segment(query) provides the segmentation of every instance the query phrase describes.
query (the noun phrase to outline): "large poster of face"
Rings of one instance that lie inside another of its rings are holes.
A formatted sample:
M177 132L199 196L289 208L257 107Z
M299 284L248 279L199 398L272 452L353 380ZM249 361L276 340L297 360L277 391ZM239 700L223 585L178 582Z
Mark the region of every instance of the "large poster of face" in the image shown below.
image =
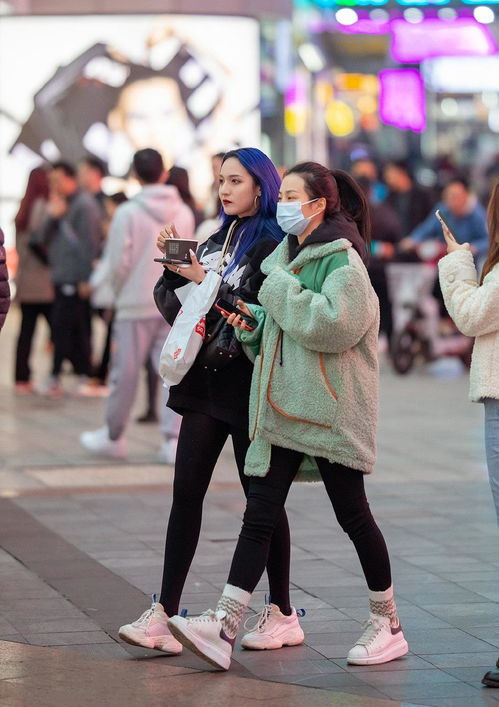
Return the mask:
M174 164L188 169L193 192L200 200L207 194L212 178L210 156L238 145L259 146L259 103L258 22L244 17L126 16L39 17L9 17L1 19L3 24L0 61L0 219L7 227L23 191L29 170L44 161L66 160L74 163L85 155L95 155L107 163L111 175L126 179L133 153L145 147L154 147L161 152L168 167Z

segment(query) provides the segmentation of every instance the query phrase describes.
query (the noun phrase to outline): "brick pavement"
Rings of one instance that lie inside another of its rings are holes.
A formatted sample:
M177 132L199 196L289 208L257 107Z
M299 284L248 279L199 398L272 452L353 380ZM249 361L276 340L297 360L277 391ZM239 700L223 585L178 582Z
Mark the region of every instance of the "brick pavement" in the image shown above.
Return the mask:
M103 704L249 704L261 698L282 706L301 703L372 707L388 704L464 707L498 704L499 692L480 687L480 677L499 655L499 568L498 533L483 462L481 406L466 403L466 376L440 377L422 371L404 379L383 372L378 470L368 482L368 494L390 548L400 613L411 650L409 657L381 666L346 666L345 654L360 631L368 607L358 560L333 518L321 486L294 485L288 503L292 536L292 594L294 605L305 608L306 645L263 653L237 650L229 676L206 672L200 660L188 654L174 658L159 657L116 641L117 626L136 617L148 604L147 595L158 590L166 519L171 497L172 468L154 463L159 436L153 427L132 424L130 431L131 454L126 464L89 458L76 444L80 430L100 424L104 401L73 398L50 402L35 396L16 398L5 384L6 367L0 371L1 470L0 479L0 704L8 706ZM202 537L182 601L192 614L213 604L224 582L243 507L229 449L224 452L207 499ZM10 359L9 329L0 339L0 362ZM251 605L255 611L262 605L265 586L262 581ZM45 364L42 351L36 359L40 372Z

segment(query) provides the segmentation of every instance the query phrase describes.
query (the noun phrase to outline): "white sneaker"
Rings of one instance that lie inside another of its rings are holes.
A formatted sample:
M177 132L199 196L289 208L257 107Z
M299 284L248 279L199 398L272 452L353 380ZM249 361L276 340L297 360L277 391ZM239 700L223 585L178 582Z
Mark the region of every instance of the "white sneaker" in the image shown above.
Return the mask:
M132 623L121 626L118 633L119 637L129 644L162 651L174 655L179 655L182 651L182 646L174 637L171 633L168 627L168 617L164 610L163 606L155 601L155 594L151 606L151 607L140 616L137 620Z
M178 439L176 438L171 438L164 441L160 448L157 458L159 462L165 464L174 466L175 462Z
M300 645L304 640L304 633L299 623L296 610L293 606L291 616L284 615L275 604L269 604L264 606L258 617L251 617L245 623L243 627L249 631L243 637L241 643L242 647L255 650L276 649L286 646Z
M199 616L191 618L184 618L180 616L174 616L168 620L168 626L174 636L181 644L212 665L223 670L228 670L230 665L232 652L235 639L230 639L226 634L222 625L222 620L226 615L226 611L216 611L208 610Z
M395 628L391 627L390 618L371 614L365 625L365 631L348 654L347 663L357 665L369 665L386 663L406 654L409 649L400 624Z
M86 449L92 452L115 458L125 458L127 455L127 445L126 440L123 436L116 440L109 439L109 432L107 426L96 430L83 432L80 436L80 444Z

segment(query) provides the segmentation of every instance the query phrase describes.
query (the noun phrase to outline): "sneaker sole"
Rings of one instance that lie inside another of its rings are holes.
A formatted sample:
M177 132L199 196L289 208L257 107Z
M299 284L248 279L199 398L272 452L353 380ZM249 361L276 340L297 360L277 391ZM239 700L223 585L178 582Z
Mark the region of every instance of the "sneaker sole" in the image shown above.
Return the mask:
M301 629L298 631L294 630L289 632L289 633L280 639L269 640L265 645L259 644L256 642L252 644L251 642L245 642L245 638L244 636L241 642L241 647L242 647L248 650L270 650L279 649L286 646L290 647L300 645L304 642L305 635Z
M168 626L172 634L183 646L187 648L196 655L217 669L225 671L229 669L231 661L230 657L225 656L215 649L211 644L207 644L194 634L187 629L181 628L171 621L169 621ZM218 659L209 655L205 652L203 652L203 648L218 653L220 657Z
M380 654L364 657L366 658L352 658L354 659L347 658L347 663L354 665L373 665L386 663L401 657L407 654L409 649L406 639L402 639L402 640L391 646L385 651Z
M144 640L142 642L137 639L135 639L131 636L124 633L118 632L119 638L125 642L131 645L151 649L158 650L172 656L176 655L180 655L182 652L182 647L177 651L166 649L158 642L161 638L152 638Z

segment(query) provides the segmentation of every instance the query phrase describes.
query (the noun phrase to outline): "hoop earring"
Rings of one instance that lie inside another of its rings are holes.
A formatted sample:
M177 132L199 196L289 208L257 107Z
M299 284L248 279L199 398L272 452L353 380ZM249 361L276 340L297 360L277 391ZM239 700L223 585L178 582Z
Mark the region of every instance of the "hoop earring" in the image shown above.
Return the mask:
M254 207L255 211L258 210L259 206L260 195L256 195L254 199Z

